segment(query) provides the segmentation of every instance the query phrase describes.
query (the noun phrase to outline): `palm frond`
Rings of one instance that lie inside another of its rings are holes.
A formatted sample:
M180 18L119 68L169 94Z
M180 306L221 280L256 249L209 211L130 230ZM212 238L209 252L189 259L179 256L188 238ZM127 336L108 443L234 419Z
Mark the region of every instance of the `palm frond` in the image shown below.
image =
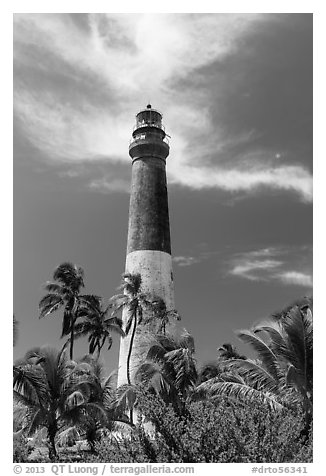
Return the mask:
M127 294L132 295L136 295L140 293L141 285L142 282L141 275L138 273L133 274L129 273L124 273L122 277L122 282L121 287L124 291Z
M162 366L161 366L156 362L145 362L139 366L135 374L135 381L138 383L143 383L146 387L151 380L154 375L158 373L162 374Z
M121 336L124 337L124 333L125 334L122 328L123 323L122 319L116 316L109 318L104 321L103 324L109 331L116 333Z
M205 391L210 397L213 402L216 397L226 397L236 401L241 401L245 403L254 403L266 405L275 410L281 410L285 407L276 400L274 396L266 392L263 392L256 390L249 386L232 382L222 382L217 379L212 379L211 381L207 381L203 383L196 388L195 392Z
M143 362L137 370L135 376L135 381L143 386L147 388L152 388L157 394L166 395L170 393L171 388L171 384L168 379L168 375L163 366L156 362Z
M113 295L110 299L111 304L116 302L117 301L119 302L120 300L123 301L129 300L128 296L125 294L118 293L120 294Z
M29 435L33 435L38 428L41 428L45 426L45 415L43 410L41 409L37 409L30 419L27 431L28 436Z
M200 368L200 369L198 377L198 384L203 383L203 382L215 377L219 376L222 372L223 371L220 364L215 362L209 362L205 364Z
M196 365L192 355L192 351L187 348L179 348L166 354L166 360L172 363L175 370L175 384L177 389L186 391L188 389L193 388L198 377Z
M85 413L91 417L90 421L93 423L95 418L99 420L104 425L107 421L108 417L107 413L102 404L101 404L97 402L87 402L83 405L81 405L85 411Z
M64 305L64 302L61 296L54 294L48 294L42 298L39 304L40 315L40 319L56 311L62 306Z
M70 287L72 290L77 291L82 287L84 287L84 272L82 268L76 265L69 262L65 262L57 267L53 274L53 279L60 282L64 285Z
M93 327L94 327L92 323L88 321L85 321L81 322L77 322L74 327L74 338L76 339L78 338L87 336L93 329Z
M104 381L102 385L105 403L111 402L113 399L115 394L115 390L117 385L117 370L113 370L109 375Z
M299 373L294 366L290 364L287 371L286 376L286 384L290 387L294 388L297 392L301 394L304 399L310 402L312 402L312 396L310 391L309 393L309 389L307 386L306 382L303 378L302 374Z
M158 344L153 344L149 349L146 358L148 360L160 362L164 361L165 353L166 355L166 350L162 346Z
M69 290L65 287L60 284L53 282L52 282L49 281L44 284L44 289L50 294L54 294L59 296L62 298L64 298Z
M95 315L101 312L101 307L102 299L100 296L94 295L83 295L79 296L79 305L82 310L86 311L87 315L88 314L92 311Z
M240 355L237 351L235 347L235 346L230 343L225 343L217 349L219 354L218 358L222 360L239 359L245 360L247 358L243 355Z
M107 335L109 336L106 336L107 344L107 350L110 350L112 346L113 342L112 336L111 335ZM102 346L105 342L105 338L104 338ZM119 334L124 337L124 333L123 334Z
M82 430L77 426L79 425L75 425L64 429L57 435L57 444L60 446L66 446L72 440L76 440L74 441L80 440L82 434Z
M308 318L306 313L301 312L298 306L293 308L292 308L282 320L282 325L287 337L288 347L294 352L289 357L289 363L291 363L302 376L303 380L307 382L307 373L308 359L310 358L309 354L312 354L312 321ZM311 346L307 345L311 342Z
M268 371L277 381L280 377L279 370L277 362L277 357L271 349L261 338L251 331L241 330L236 332L237 336L244 342L250 344L254 348L263 364Z
M16 392L21 395L26 399L25 403L29 402L30 405L34 405L38 404L43 405L43 402L46 401L48 394L48 388L42 373L38 371L30 364L26 363L25 365L14 366L13 385Z
M77 390L70 394L66 400L66 408L69 408L79 406L85 403L85 397L83 393L81 391Z
M18 391L14 389L13 392L14 403L19 403L27 408L32 409L31 408L36 410L39 406L38 401L34 398L26 393L26 394L21 393Z
M114 407L120 411L125 412L133 409L137 401L137 391L135 386L126 384L119 387L116 392L116 397L114 401Z
M184 329L181 335L180 340L180 347L183 347L190 350L193 354L195 351L195 345L193 336L185 329Z
M269 345L283 366L284 370L287 371L288 365L293 366L296 370L297 376L307 389L312 389L313 339L312 316L309 308L302 310L298 306L291 308L286 311L275 316L267 323L257 328L257 332L263 331L266 332L270 340Z
M259 390L270 392L277 394L279 390L279 379L276 380L262 365L249 359L245 360L239 359L233 359L225 362L223 366L226 370L230 369L233 370L235 369L245 380L250 386Z

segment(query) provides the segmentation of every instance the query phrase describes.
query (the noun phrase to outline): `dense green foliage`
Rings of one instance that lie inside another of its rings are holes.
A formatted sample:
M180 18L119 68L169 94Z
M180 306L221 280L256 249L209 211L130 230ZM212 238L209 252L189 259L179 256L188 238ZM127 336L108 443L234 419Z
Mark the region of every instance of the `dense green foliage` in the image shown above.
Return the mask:
M306 298L273 315L269 319L249 330L237 331L237 336L257 354L255 360L240 355L232 344L224 344L218 348L216 359L200 368L196 363L194 338L186 331L178 336L167 333L170 318L179 319L177 311L167 311L165 304L158 297L145 295L142 291L140 275L123 274L121 289L123 293L114 296L105 308L99 296L79 294L84 282L83 269L70 263L64 263L55 270L52 282L45 284L47 293L40 303L41 318L63 308L62 336L70 336L61 351L45 346L32 349L14 365L14 462L24 462L28 459L35 462L56 461L139 462L166 462L185 463L208 462L247 462L256 463L312 462L312 408L313 398L312 375L313 333L312 300ZM105 378L100 358L105 342L110 350L113 335L130 337L127 359L127 384L116 388L115 372ZM134 377L130 371L130 364L136 330L141 323L147 331L148 350ZM74 338L88 337L89 355L76 361L72 359ZM126 309L124 326L118 313ZM66 356L70 344L70 359ZM153 324L151 329L146 328L149 323Z
M128 437L123 437L121 441L110 438L104 439L96 446L98 454L94 460L101 462L152 462L185 463L257 462L261 463L268 462L280 463L289 462L312 462L312 442L311 433L305 438L302 433L305 423L303 413L274 412L269 408L251 404L246 406L221 398L214 404L208 401L187 404L187 410L183 416L178 415L171 405L167 405L158 397L146 394L139 397L139 411L151 421L152 439L145 430L148 424L142 424L133 429Z
M18 463L27 462L28 457L30 452L27 443L27 439L24 435L20 435L19 437L14 438L13 445L13 461L14 463Z

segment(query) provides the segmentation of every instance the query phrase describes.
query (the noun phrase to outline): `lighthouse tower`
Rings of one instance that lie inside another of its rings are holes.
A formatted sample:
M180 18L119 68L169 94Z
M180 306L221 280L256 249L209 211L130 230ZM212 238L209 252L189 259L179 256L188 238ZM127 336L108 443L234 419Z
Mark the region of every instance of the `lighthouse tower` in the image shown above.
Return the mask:
M174 299L171 248L166 171L166 159L169 154L169 144L162 121L162 114L149 105L136 115L136 122L129 147L129 151L132 161L132 176L129 217L126 264L125 268L126 273L141 274L141 288L142 292L162 298L165 303L167 311L174 309ZM127 358L130 340L130 336L121 339L119 361L118 386L127 382ZM134 341L131 368L132 375L139 360L141 335L139 331ZM124 310L122 318L125 325L128 311Z

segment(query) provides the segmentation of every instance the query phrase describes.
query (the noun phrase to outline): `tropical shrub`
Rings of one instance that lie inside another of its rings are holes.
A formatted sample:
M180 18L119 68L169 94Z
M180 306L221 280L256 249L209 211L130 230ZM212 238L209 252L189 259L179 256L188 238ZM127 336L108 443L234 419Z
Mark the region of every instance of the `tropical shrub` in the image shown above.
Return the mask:
M187 414L180 416L171 405L167 405L161 398L153 395L143 394L138 397L138 408L151 424L143 423L132 429L129 435L117 439L105 438L96 446L98 455L92 461L105 462L109 461L119 463L130 462L200 463L237 463L242 462L259 463L312 462L312 434L305 438L301 435L306 421L299 411L295 413L283 411L275 412L269 408L251 404L245 406L222 398L214 404L208 401L187 403ZM152 432L147 428L153 428Z
M30 448L28 446L28 442L27 438L23 435L19 435L21 436L14 438L13 443L13 462L16 463L22 463L27 462L28 457L30 452Z

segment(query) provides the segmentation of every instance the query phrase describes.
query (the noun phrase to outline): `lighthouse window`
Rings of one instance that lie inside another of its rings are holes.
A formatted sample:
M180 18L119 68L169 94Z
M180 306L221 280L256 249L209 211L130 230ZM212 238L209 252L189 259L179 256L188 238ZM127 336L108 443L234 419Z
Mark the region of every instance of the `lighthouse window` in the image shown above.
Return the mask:
M135 140L139 140L146 139L146 135L144 134L138 134L135 138Z

